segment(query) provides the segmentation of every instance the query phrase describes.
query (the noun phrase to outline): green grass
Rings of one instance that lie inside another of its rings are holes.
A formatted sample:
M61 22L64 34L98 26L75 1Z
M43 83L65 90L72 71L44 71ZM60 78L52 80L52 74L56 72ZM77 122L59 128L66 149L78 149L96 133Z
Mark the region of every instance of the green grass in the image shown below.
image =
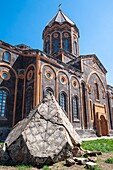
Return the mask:
M94 170L103 170L98 166L94 166L93 169ZM87 165L87 169L91 170L91 169L90 165L89 168Z
M29 168L33 168L33 166L31 165L16 165L15 167L19 169L17 170L24 170Z
M82 148L86 150L95 151L99 151L107 153L109 152L113 152L113 139L100 139L96 140L88 141L83 141L82 144Z
M107 163L113 164L113 158L109 158L104 161Z
M49 168L49 167L45 165L43 168L43 170L51 170L51 168Z

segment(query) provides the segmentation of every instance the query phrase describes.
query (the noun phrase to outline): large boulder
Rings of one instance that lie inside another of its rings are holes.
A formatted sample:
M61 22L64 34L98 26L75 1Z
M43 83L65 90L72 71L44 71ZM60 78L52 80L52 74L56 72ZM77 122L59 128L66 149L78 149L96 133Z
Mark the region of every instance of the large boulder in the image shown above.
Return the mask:
M30 164L38 166L41 166L45 164L49 164L54 163L58 161L64 160L66 158L70 157L72 148L76 146L80 146L81 142L79 135L76 132L65 113L61 108L55 99L54 95L49 94L35 109L31 111L27 118L24 119L18 123L10 133L5 141L6 149L10 157L13 161L15 163L19 163Z

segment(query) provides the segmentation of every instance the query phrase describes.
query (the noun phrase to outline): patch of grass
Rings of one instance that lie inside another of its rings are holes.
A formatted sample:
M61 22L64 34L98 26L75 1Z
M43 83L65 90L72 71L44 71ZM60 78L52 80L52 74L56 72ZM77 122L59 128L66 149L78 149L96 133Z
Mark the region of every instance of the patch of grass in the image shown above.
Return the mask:
M93 169L94 170L103 170L98 166L94 166ZM87 169L91 170L91 167L89 166L87 166Z
M31 165L16 165L15 167L19 169L17 170L24 170L29 168L33 168L33 166Z
M83 141L82 144L82 148L84 148L86 150L95 151L99 151L107 153L109 152L113 152L113 139L99 139L97 140L87 141Z
M109 158L104 161L107 163L113 164L113 158Z
M46 164L43 168L43 170L51 170L51 168L49 168Z

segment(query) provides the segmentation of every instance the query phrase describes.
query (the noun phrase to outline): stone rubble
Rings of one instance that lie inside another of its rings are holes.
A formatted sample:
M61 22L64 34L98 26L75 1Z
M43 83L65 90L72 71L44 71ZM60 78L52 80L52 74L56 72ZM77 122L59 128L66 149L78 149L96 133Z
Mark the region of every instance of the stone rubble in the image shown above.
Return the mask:
M88 163L88 159L87 158L83 158L79 157L81 158L75 157L74 156L74 161L78 163L80 165L85 165L86 163L87 161Z
M75 162L72 158L68 158L67 160L66 158L66 166L71 166L75 164Z
M94 170L95 166L97 166L97 163L91 162L86 162L86 168L92 170Z

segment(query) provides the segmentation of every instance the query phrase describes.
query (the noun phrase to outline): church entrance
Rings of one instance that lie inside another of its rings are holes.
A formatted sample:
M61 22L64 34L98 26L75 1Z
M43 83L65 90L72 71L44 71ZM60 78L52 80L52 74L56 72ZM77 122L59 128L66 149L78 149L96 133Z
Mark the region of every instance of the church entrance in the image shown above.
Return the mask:
M94 118L95 116L94 123L97 133L98 136L108 136L109 134L108 121L106 115L107 115L105 110L105 106L100 104L95 104L94 107L94 116L95 114Z
M107 136L108 134L108 126L107 121L103 115L101 115L100 117L100 121L101 135L103 136Z

